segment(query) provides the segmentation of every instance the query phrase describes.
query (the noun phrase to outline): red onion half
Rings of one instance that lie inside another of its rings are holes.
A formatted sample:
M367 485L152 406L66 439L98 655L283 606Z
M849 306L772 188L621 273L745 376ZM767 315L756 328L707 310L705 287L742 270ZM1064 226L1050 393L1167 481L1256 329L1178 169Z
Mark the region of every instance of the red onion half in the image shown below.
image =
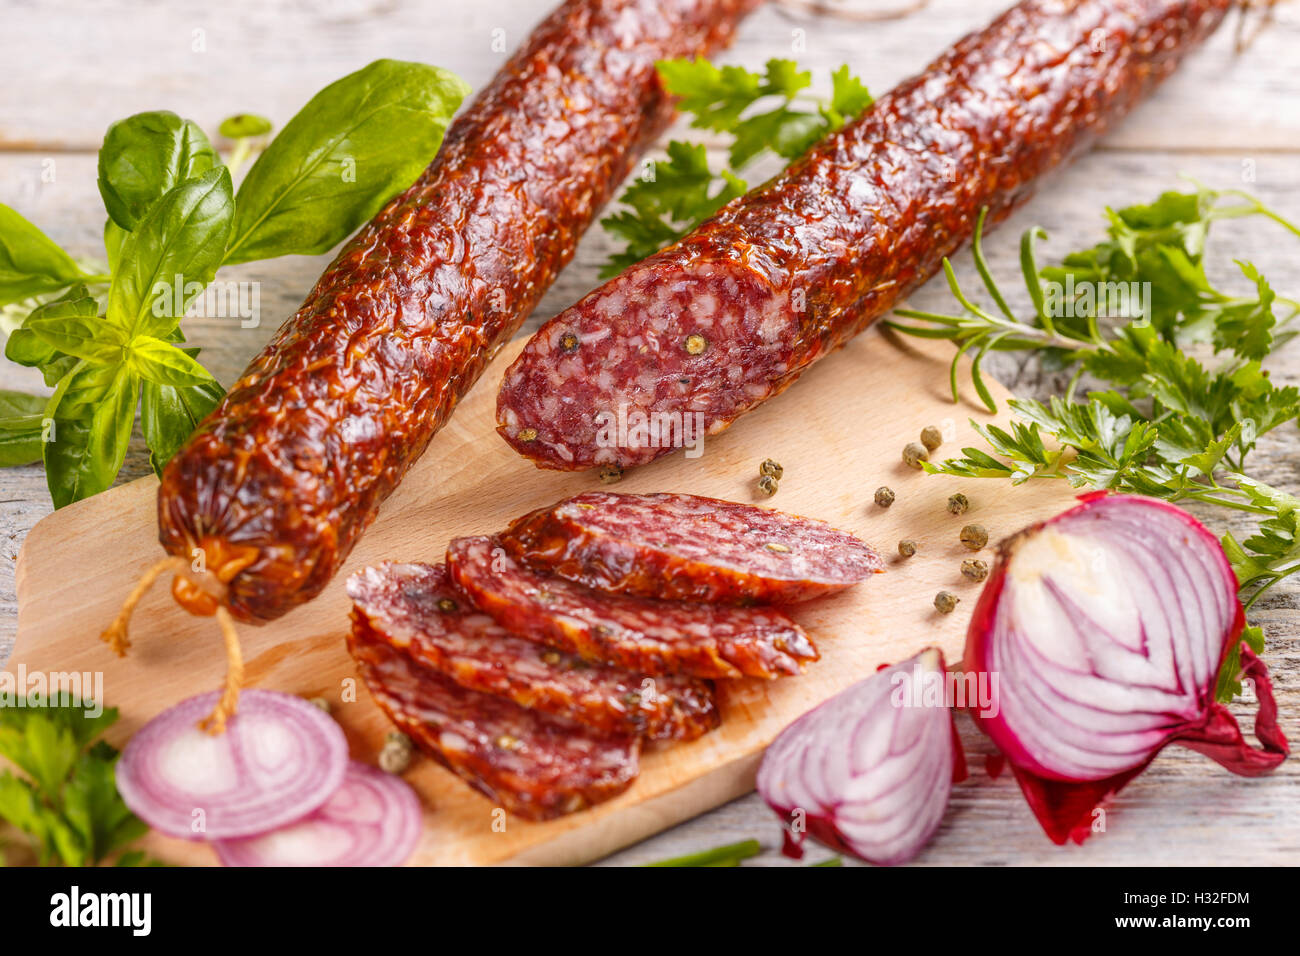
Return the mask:
M767 750L757 775L757 789L768 804L784 819L789 839L797 846L807 834L835 849L884 866L902 863L914 856L934 834L945 812L952 783L965 777L965 764L949 704L947 676L941 651L930 647L907 661L882 669L809 712L787 727Z
M1288 744L1279 729L1267 670L1243 642L1242 660L1246 676L1253 678L1260 703L1255 728L1262 750L1247 745L1233 716L1215 700L1216 677L1229 650L1239 639L1244 623L1235 576L1216 538L1190 515L1165 502L1135 496L1094 493L1066 513L1022 531L1001 544L993 574L974 611L966 647L966 667L995 691L993 706L971 714L1007 758L1036 816L1053 842L1082 841L1090 832L1094 809L1144 769L1162 748L1175 740L1208 755L1234 772L1253 776L1273 769L1285 758Z

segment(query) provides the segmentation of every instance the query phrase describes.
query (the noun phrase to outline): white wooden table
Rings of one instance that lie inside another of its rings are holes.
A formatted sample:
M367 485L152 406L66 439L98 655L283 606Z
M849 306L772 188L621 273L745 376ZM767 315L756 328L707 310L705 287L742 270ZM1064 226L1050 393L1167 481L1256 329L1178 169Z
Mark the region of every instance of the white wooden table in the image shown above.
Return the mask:
M221 4L176 0L163 4L99 0L0 3L0 54L8 79L0 90L0 197L78 256L101 257L102 206L95 187L95 154L108 123L140 110L166 108L196 120L211 133L224 116L243 111L263 113L280 125L319 87L379 56L423 60L454 69L478 89L506 57L492 49L493 30L502 29L512 49L553 0L435 0L228 0ZM1102 208L1149 200L1187 174L1214 186L1247 188L1295 220L1300 218L1300 82L1294 74L1294 51L1300 48L1300 8L1282 5L1273 24L1244 55L1234 55L1232 22L1099 148L1054 180L986 244L995 269L1015 284L1019 231L1036 222L1050 231L1049 255L1083 247L1101 238ZM972 779L957 789L945 825L918 861L923 864L1276 864L1300 862L1300 761L1292 760L1268 780L1237 778L1191 752L1171 748L1115 802L1106 831L1081 848L1057 849L1044 838L1008 775L990 780L980 757L991 749L967 724L962 731L972 759ZM825 89L829 70L847 61L877 94L919 69L955 38L992 18L1008 0L932 0L927 8L902 19L851 23L770 5L747 20L736 46L722 58L756 68L770 57L792 56L815 71L815 84ZM327 258L292 257L230 269L230 277L260 281L263 322L245 330L233 318L187 321L187 332L219 379L228 384L308 291ZM754 837L766 846L758 863L782 864L776 820L753 794L618 854L608 863L637 863ZM14 560L25 533L51 509L41 470L36 466L0 471L0 660L8 653L15 629ZM1213 276L1231 285L1233 257L1253 260L1281 293L1300 298L1300 244L1261 223L1228 222L1215 226L1210 258L1229 267ZM1279 587L1252 615L1265 628L1286 731L1300 742L1300 587ZM591 289L608 247L600 228L593 228L530 322L526 332ZM1261 444L1254 467L1261 479L1291 490L1300 489L1300 433L1286 425ZM1022 394L1045 394L1062 384L1030 364L1005 355L993 372ZM0 387L44 391L34 371L1 364ZM1300 344L1271 363L1275 382L1300 382ZM147 454L137 436L119 481L148 473ZM913 300L920 307L947 307L946 291L932 283ZM1232 526L1216 514L1208 516L1217 531ZM813 848L809 861L830 855Z

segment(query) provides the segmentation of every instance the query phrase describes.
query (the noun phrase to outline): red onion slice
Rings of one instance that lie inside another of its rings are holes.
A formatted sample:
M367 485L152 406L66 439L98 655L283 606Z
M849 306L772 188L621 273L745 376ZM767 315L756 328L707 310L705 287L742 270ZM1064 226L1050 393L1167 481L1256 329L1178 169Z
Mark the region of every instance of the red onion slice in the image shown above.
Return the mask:
M116 768L117 787L126 805L150 826L166 834L192 840L223 840L265 832L304 817L319 807L340 787L348 761L347 746L341 727L323 711L298 697L274 691L246 690L240 696L238 713L228 721L226 733L215 737L198 729L198 721L212 710L220 691L192 697L156 716L129 741Z
M1240 773L1262 773L1277 766L1286 755L1286 742L1278 729L1266 670L1247 648L1242 657L1261 695L1257 732L1264 750L1247 746L1233 717L1213 699L1219 668L1244 625L1235 576L1216 538L1190 515L1164 502L1132 495L1085 494L1079 506L1003 541L993 573L973 614L966 649L966 666L996 689L995 706L973 716L1007 758L1033 809L1055 842L1087 837L1094 808L1144 769L1165 745L1179 739Z
M213 846L224 866L398 866L412 854L421 835L422 817L419 801L411 787L398 777L355 761L349 763L342 784L321 807L297 822L258 836L217 842Z
M788 835L797 844L808 834L835 849L884 866L906 862L921 849L937 829L946 808L952 783L964 776L964 762L948 705L943 654L933 647L904 662L884 668L799 718L781 733L766 752L758 773L757 788L765 800L785 821Z

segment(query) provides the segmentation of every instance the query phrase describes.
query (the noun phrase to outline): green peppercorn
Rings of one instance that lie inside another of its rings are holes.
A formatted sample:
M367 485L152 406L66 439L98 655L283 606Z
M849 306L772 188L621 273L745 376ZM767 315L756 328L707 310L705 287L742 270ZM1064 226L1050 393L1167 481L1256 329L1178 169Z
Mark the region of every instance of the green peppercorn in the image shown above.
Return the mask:
M971 524L962 528L960 534L960 541L969 551L980 551L988 542L988 531L980 524Z
M942 445L943 441L942 431L937 427L932 425L924 428L920 434L920 439L922 443L928 451L934 451Z
M759 470L760 476L769 476L779 480L783 477L783 468L779 463L772 459L766 459L761 464Z
M765 474L758 479L757 486L759 491L764 495L769 497L775 494L779 488L779 484L776 478L771 475Z
M968 499L963 493L957 493L950 496L948 500L947 507L948 511L954 515L960 515L969 510L970 504Z
M622 467L618 465L606 465L599 470L599 480L604 484L611 484L620 481L623 476L624 472Z
M444 613L451 613L456 611L458 607L457 602L453 599L449 597L442 597L436 602L439 610Z
M910 442L904 446L902 453L902 461L909 466L918 470L922 468L922 463L928 461L928 452L924 445L917 442Z
M876 505L882 508L888 508L893 504L896 498L895 492L890 488L886 486L882 486L874 492L874 500Z
M943 614L950 614L961 600L948 591L940 591L935 595L934 604L936 610Z
M327 714L331 713L332 707L331 703L326 698L318 696L308 699L308 703L318 708Z
M908 558L914 556L917 551L917 545L915 541L910 539L901 539L898 544L898 551L901 557Z
M389 731L385 737L385 746L390 746L403 747L409 750L413 748L413 744L410 738L402 732L396 731Z
M519 430L516 436L517 441L528 443L534 441L538 438L538 433L537 429L530 427Z
M966 577L974 581L981 582L987 578L989 571L988 565L984 560L978 559L965 559L961 565L961 574Z

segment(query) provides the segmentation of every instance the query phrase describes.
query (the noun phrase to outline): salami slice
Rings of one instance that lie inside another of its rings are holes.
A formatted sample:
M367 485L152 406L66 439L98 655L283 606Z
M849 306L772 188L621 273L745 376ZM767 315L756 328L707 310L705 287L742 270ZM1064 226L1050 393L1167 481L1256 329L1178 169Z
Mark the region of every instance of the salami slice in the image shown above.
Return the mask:
M544 820L571 813L611 798L629 788L639 771L639 737L606 736L574 723L528 710L504 698L465 689L449 679L414 663L410 658L363 631L349 636L349 648L375 701L416 745L502 808L527 820Z
M881 556L858 538L822 522L750 505L685 494L627 494L591 491L536 511L516 521L501 538L511 555L534 570L550 572L596 589L658 599L740 604L798 602L847 588L885 569Z
M746 608L658 601L598 592L558 577L534 574L510 558L500 540L486 536L453 539L446 554L450 575L478 606L514 633L587 658L654 675L680 673L710 678L773 677L799 673L805 662L818 659L816 648L801 628L781 611L769 607Z
M706 681L680 675L651 677L600 664L515 636L473 606L467 597L448 578L445 566L390 563L356 572L348 581L348 595L353 599L353 625L467 688L507 698L524 707L572 719L607 734L643 735L656 740L690 740L716 728L719 719L713 687Z

